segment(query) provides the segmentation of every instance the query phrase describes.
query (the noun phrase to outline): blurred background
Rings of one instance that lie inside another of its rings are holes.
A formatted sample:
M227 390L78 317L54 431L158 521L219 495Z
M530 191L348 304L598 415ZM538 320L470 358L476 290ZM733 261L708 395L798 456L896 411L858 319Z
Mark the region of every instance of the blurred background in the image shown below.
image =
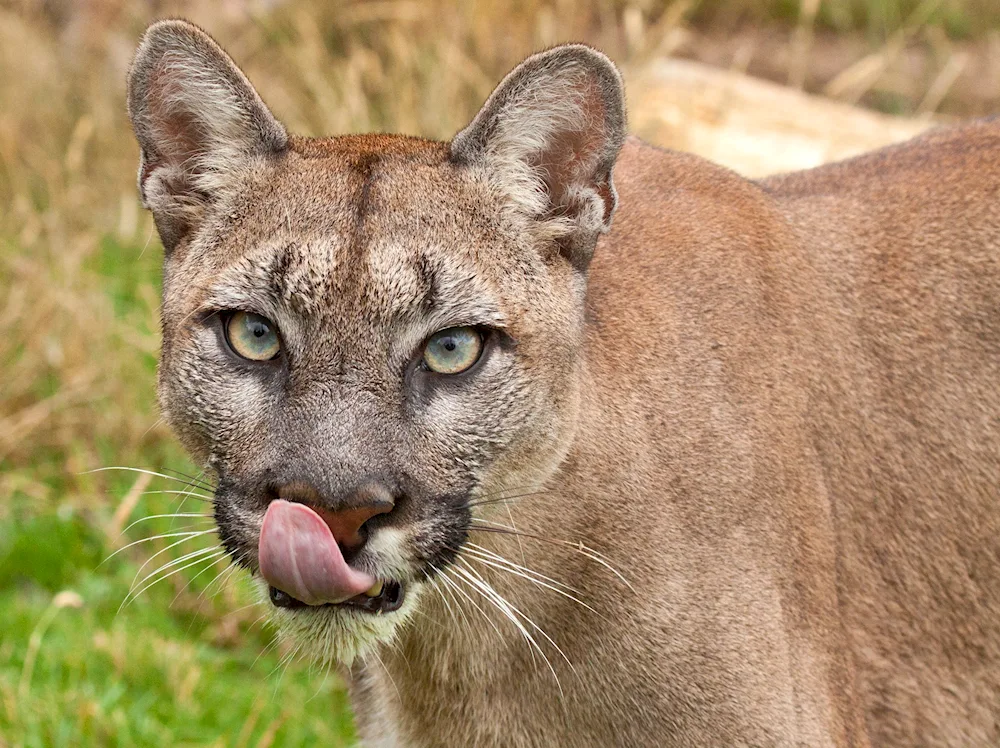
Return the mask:
M188 462L158 417L154 396L161 250L150 216L141 210L133 181L138 153L124 113L124 74L141 29L155 17L185 15L211 31L245 69L275 113L295 132L314 135L386 130L446 139L469 120L500 76L532 50L567 40L594 43L620 62L627 80L632 130L661 145L695 151L751 176L814 165L912 135L938 122L1000 112L1000 3L992 0L549 0L439 2L435 0L217 0L211 3L125 2L121 0L0 0L0 747L75 745L350 745L353 735L346 699L336 676L296 658L274 641L242 573L229 573L206 518L211 480Z

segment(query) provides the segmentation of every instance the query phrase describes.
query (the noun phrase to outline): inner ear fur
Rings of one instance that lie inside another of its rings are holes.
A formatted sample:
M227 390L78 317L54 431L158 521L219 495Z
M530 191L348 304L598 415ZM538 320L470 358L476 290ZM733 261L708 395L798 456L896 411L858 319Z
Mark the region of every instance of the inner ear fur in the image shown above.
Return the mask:
M573 44L557 47L528 58L503 79L471 123L454 137L450 145L452 159L456 164L483 167L489 178L522 212L544 225L576 267L585 269L599 234L609 229L618 200L611 173L626 135L624 91L621 77L613 63L603 53L584 45Z
M215 41L195 25L177 19L152 24L143 35L128 74L128 113L140 146L139 189L145 206L151 210L164 245L168 252L199 223L206 205L237 184L241 173L256 159L274 156L287 148L288 135L282 124L273 116L243 73Z

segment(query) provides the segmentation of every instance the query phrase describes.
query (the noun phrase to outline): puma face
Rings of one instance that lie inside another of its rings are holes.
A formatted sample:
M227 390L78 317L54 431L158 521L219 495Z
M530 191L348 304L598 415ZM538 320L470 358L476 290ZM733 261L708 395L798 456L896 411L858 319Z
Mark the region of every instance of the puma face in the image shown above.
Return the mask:
M579 328L572 273L565 263L547 263L525 243L485 192L474 202L447 181L451 168L442 149L415 143L413 152L389 158L375 156L361 143L326 147L322 155L304 157L290 150L246 198L237 221L255 229L221 231L204 252L179 250L168 262L160 391L165 413L188 447L218 474L216 516L222 541L235 560L259 571L271 547L260 538L264 514L275 499L306 504L327 519L344 563L325 560L319 569L289 549L290 563L321 577L337 576L330 568L357 569L382 586L383 596L369 599L355 586L327 588L316 578L309 601L279 571L270 595L285 626L326 638L329 654L348 658L357 641L385 634L417 604L421 582L449 561L466 538L473 502L542 481L553 468L572 429ZM290 538L308 553L323 545L322 533ZM484 262L483 253L503 258L504 274ZM346 512L359 511L352 527ZM561 320L550 329L544 318Z
M611 170L624 134L621 83L610 61L584 46L563 47L529 59L503 81L475 120L448 145L392 135L308 140L289 136L226 54L205 33L182 21L154 24L141 41L129 78L129 112L142 150L138 184L165 246L162 358L158 382L162 410L188 450L217 475L215 514L221 539L231 558L257 576L282 629L324 658L346 663L392 633L419 606L422 587L452 561L473 527L496 511L491 499L537 487L556 471L573 438L583 357L582 324L587 263L599 233L607 229L616 204Z

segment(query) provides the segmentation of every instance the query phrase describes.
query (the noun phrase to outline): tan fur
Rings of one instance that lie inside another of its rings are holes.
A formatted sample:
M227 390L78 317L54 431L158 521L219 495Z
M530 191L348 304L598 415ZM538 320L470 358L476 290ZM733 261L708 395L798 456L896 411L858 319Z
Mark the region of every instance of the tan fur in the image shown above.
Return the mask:
M393 136L295 140L238 164L239 184L216 178L202 218L168 226L161 397L166 414L186 445L220 475L220 525L231 528L233 557L253 568L257 531L265 502L253 497L262 464L307 475L334 504L362 476L403 466L418 484L394 526L357 562L375 573L389 565L405 579L422 531L442 512L432 497L468 490L470 499L513 498L474 506L466 544L444 573L414 584L413 614L377 633L354 631L360 653L349 674L361 734L371 746L996 745L1000 732L1000 121L951 128L849 162L754 183L700 159L628 140L607 178L596 164L617 152L612 75L579 47L530 62L558 79L564 57L575 59L569 120L576 167L533 170L532 157L473 127L451 145ZM394 367L429 334L459 319L498 326L517 344L494 353L468 387L413 396ZM290 362L280 381L230 369L197 310L252 303L281 327ZM513 623L474 591L475 572L529 620L536 651ZM297 626L305 648L349 660L315 623ZM529 115L503 86L500 124L545 115L545 95ZM487 564L481 547L546 577L547 587ZM422 306L428 266L439 280L435 305ZM513 83L560 95L522 70ZM562 181L569 183L552 215L540 215ZM530 153L551 146L550 121ZM518 529L523 535L488 532L487 521ZM148 34L201 34L187 25ZM142 91L133 86L130 107L143 107ZM271 117L253 102L252 117Z

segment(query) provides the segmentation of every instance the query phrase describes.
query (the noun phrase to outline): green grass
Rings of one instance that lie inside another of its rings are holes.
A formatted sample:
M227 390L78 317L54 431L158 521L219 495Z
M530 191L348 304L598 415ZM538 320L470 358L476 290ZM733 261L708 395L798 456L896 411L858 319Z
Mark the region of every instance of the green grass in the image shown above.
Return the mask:
M144 519L157 514L205 512L208 505L194 498L154 492L183 489L184 483L127 471L82 472L74 467L129 465L161 472L197 472L158 422L154 401L155 354L119 341L103 352L104 377L129 376L127 396L106 387L97 375L93 400L81 402L83 438L65 440L42 429L32 450L14 450L0 462L0 474L7 489L0 516L0 746L182 746L351 745L354 738L344 685L324 668L286 656L263 621L245 573L225 574L225 559L201 561L156 584L123 606L136 581L190 551L214 547L214 534L179 542L154 535L212 528L208 520L193 518ZM139 336L155 336L161 255L157 246L147 248L106 237L98 240L78 271L75 287L87 280L100 289L111 318ZM21 397L40 401L58 394L67 373L52 365ZM13 350L11 371L36 352L31 339ZM0 259L14 266L30 254L9 243ZM131 491L138 499L126 518L114 515ZM106 333L78 327L81 335Z
M4 571L0 610L5 629L0 650L0 734L13 745L35 746L106 745L348 745L352 735L345 697L337 679L295 664L284 670L277 653L257 655L267 647L268 635L255 630L226 645L225 618L169 608L176 592L166 584L152 590L139 602L117 612L135 571L135 563L118 561L95 570L93 561L109 550L80 517L68 516L7 523L3 529L3 553L17 555L17 563ZM81 607L54 607L51 588L70 588L78 594ZM46 573L27 582L22 573L40 564Z
M0 743L20 746L133 745L350 745L353 733L345 694L337 676L303 662L283 662L270 631L258 622L262 609L256 604L242 572L222 586L210 582L226 566L201 563L151 587L130 604L121 607L135 579L192 549L211 547L211 541L181 543L140 568L157 551L167 548L168 539L143 542L109 559L117 541L105 531L116 504L114 497L128 493L138 474L117 473L107 483L111 496L94 510L79 510L71 502L43 505L16 491L0 524L0 621ZM137 524L117 544L184 529L193 519L161 519ZM179 497L152 493L142 498L128 521L177 508ZM148 485L170 489L178 483L157 479ZM197 512L199 503L189 498L182 511ZM192 469L177 457L172 464L185 472Z

